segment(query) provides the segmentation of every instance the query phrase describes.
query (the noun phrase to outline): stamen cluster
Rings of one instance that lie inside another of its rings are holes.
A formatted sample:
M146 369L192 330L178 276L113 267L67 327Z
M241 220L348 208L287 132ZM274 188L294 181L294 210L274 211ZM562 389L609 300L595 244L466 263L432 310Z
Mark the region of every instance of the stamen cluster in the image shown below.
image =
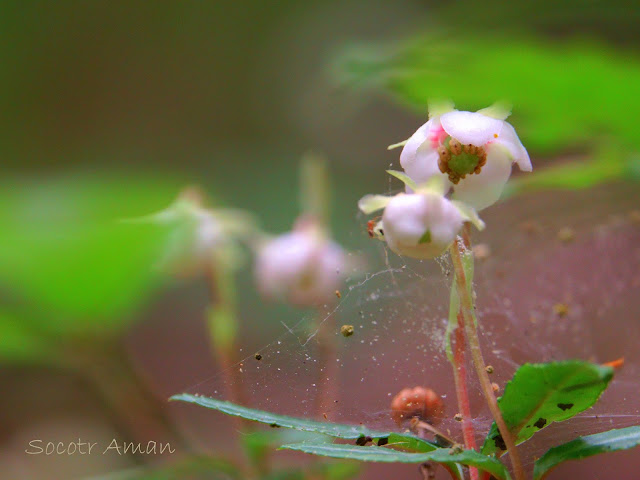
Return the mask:
M440 145L437 150L439 156L438 161L438 169L444 174L448 175L449 181L456 185L469 174L479 174L487 161L487 151L481 146L479 147L469 144L462 145L458 140L448 137L444 144Z

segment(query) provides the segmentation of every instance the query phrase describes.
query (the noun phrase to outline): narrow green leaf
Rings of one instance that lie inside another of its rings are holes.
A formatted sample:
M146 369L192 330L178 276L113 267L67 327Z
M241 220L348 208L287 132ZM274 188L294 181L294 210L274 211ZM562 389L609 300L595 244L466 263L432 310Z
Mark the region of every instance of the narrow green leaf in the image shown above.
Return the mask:
M554 447L549 450L539 459L535 462L534 471L534 480L541 480L546 477L550 470L561 463L570 460L576 460L603 453L629 449L640 445L640 426L633 426L621 429L616 429L605 432L578 438L570 442Z
M448 464L455 463L471 466L490 473L495 477L502 480L510 478L506 468L496 459L472 450L466 450L456 454L450 449L437 449L431 452L413 453L394 450L389 448L374 446L365 447L343 444L320 444L302 443L281 446L282 449L294 450L316 455L355 460L373 462L398 463L423 463L429 461Z
M567 361L541 364L525 364L516 371L513 378L505 387L504 395L498 399L499 406L507 425L516 437L516 445L526 441L538 431L552 423L566 420L589 408L594 405L608 385L613 376L613 368L581 361ZM494 422L484 442L482 453L491 454L505 450L504 443Z
M373 430L361 425L352 425L323 422L281 415L245 407L228 402L207 397L184 393L171 396L170 400L192 403L208 408L216 410L229 415L236 416L277 427L289 428L297 430L319 433L337 438L348 439L356 439L362 437L371 437L372 439L387 438L394 434L397 439L403 438L408 439L418 438L410 435L397 434L393 432ZM421 440L425 444L430 444L424 440ZM438 448L432 444L433 449Z

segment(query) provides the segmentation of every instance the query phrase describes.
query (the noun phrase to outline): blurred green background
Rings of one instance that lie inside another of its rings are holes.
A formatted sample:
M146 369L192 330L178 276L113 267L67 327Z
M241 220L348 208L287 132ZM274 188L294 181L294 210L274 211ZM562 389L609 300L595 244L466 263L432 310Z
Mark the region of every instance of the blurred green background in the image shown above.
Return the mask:
M201 333L207 291L200 281L167 279L154 268L165 246L167 232L154 226L118 222L166 208L186 185L201 185L216 205L240 207L254 212L270 233L288 230L299 211L296 188L298 162L307 149L322 151L329 159L332 180L332 227L335 237L351 250L362 250L366 237L364 221L354 208L361 195L389 188L383 169L396 162L398 151L388 153L385 146L407 138L425 119L428 98L452 98L461 109L478 109L503 98L514 103L513 120L540 173L516 178L508 194L545 189L584 189L605 182L621 182L636 203L634 179L639 175L637 114L640 110L640 9L624 2L453 2L358 0L256 1L4 1L0 3L0 114L3 175L0 181L0 464L0 478L81 478L146 463L146 459L123 457L29 457L23 453L29 438L111 438L115 433L145 439L151 434L182 439L185 428L163 399L209 375L212 366L206 342L191 344ZM243 313L263 310L246 277L239 297ZM275 334L267 321L245 326L257 336ZM272 317L299 314L277 307L266 312ZM170 473L168 478L188 478L182 474ZM535 193L521 197L535 203Z

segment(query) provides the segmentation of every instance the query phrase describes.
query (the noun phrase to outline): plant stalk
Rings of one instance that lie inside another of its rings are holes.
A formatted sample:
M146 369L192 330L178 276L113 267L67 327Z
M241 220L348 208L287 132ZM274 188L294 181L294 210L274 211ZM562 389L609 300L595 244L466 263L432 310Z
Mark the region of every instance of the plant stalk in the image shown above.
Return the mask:
M486 401L509 453L516 480L525 480L524 473L521 460L512 435L505 422L500 411L486 368L481 349L477 329L472 312L474 307L464 269L461 253L466 251L466 247L460 238L449 247L454 267L457 288L460 300L460 307L463 318L465 331L474 366Z

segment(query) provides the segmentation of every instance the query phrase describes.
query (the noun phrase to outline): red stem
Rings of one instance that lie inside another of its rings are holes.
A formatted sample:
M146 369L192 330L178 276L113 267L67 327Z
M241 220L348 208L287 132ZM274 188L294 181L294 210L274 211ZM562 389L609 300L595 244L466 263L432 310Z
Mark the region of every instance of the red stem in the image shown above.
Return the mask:
M473 427L467 381L466 371L465 352L464 319L460 311L457 316L458 326L454 331L455 336L454 355L454 359L455 383L459 410L462 417L462 427L465 449L477 449ZM471 480L478 480L480 476L476 467L470 467L470 472Z

